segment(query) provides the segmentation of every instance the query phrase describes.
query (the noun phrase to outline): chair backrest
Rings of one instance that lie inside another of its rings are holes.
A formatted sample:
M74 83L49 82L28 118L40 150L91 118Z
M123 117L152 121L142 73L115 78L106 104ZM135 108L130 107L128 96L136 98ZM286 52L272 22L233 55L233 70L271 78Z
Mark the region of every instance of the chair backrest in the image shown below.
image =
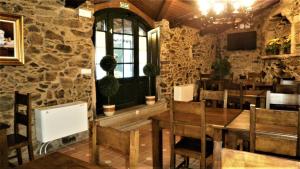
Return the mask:
M250 110L250 151L252 152L256 151L254 150L277 154L295 156L300 157L300 111L293 111L277 110L256 108L252 103ZM296 134L298 136L293 138L292 134Z
M171 131L170 139L171 145L171 153L174 153L175 137L173 136L179 135L179 136L195 138L199 139L200 137L201 143L201 161L200 163L202 167L207 165L205 164L206 154L206 130L205 107L205 102L206 101L202 100L199 102L172 102L171 105L170 113Z
M206 101L202 100L199 102L181 102L175 101L173 102L173 106L171 114L171 122L173 125L173 133L176 135L187 136L185 137L201 138L203 133L205 133L205 127L206 129L205 120L205 102ZM190 127L191 131L186 129Z
M17 90L15 93L14 112L14 130L15 134L20 134L19 129L19 125L27 126L26 127L26 137L30 140L32 139L31 126L32 113L31 102L31 96L28 92L28 94L20 94Z
M225 89L224 91L218 91L208 90L200 89L200 100L206 100L219 101L223 101L223 108L227 108L227 102L228 94L228 90Z
M285 105L292 106L297 106L297 108L299 107L300 97L300 95L296 94L292 94L278 93L272 93L271 91L267 91L266 96L266 108L269 109L271 104Z

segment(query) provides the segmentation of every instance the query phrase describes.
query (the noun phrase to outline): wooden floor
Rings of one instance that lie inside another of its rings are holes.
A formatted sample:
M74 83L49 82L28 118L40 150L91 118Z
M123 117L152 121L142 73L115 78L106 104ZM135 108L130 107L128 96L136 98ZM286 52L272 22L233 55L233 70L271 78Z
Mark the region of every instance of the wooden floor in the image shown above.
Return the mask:
M140 169L152 169L152 156L151 131L151 127L152 126L148 125L140 129L140 155L138 167ZM60 152L85 161L89 161L90 159L90 153L89 144L90 144L87 139L86 141L80 142L67 147L60 150L58 151ZM102 147L100 148L101 162L102 162L111 166L114 168L119 169L125 169L125 161L123 156L118 153L106 148ZM169 132L167 131L163 131L163 141L164 147L163 151L164 155L163 154L164 160L163 158L164 167L165 169L169 168L169 156L170 158L169 149ZM191 159L190 164L190 168L198 168L199 164L199 162L200 161ZM176 159L180 160L182 159L178 158Z

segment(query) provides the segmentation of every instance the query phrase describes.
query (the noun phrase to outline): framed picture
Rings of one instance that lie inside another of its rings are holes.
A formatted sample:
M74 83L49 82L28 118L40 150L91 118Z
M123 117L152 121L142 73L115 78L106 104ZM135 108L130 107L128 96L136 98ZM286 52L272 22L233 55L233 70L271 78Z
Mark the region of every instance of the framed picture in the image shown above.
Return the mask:
M9 14L0 13L0 65L23 65L25 61L24 58L24 49L23 20L23 16L21 16Z

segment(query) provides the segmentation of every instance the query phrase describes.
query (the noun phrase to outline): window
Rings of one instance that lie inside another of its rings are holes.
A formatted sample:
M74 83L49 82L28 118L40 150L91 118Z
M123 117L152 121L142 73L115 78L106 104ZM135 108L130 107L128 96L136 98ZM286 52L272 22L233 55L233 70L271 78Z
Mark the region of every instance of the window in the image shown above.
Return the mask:
M115 77L119 80L120 88L116 96L112 100L116 105L117 109L145 103L145 97L147 93L148 78L143 74L143 68L147 63L150 60L148 54L148 41L147 32L150 30L148 25L139 17L132 13L124 9L108 9L95 12L94 36L95 48L96 80L103 78L106 74L100 66L101 59L106 55L113 55L117 61L117 65L113 73ZM97 92L97 112L101 111L101 105L105 104L106 99Z

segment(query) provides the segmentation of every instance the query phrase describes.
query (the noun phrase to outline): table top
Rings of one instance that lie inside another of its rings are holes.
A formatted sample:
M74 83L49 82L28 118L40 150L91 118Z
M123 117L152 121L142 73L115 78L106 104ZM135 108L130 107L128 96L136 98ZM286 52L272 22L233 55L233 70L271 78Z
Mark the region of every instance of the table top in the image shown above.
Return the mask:
M241 169L246 168L265 168L280 169L284 168L293 169L299 169L300 167L300 162L295 161L287 159L279 158L266 155L259 154L241 151L228 149L224 148L223 150L222 148L222 169L228 169L237 168Z
M0 130L9 128L10 126L8 124L2 123L0 121Z
M15 169L72 169L97 169L110 169L110 167L106 166L99 166L91 164L88 163L63 154L59 153L56 152L45 156L41 158L30 162L21 166L19 166Z
M205 109L206 115L206 123L210 126L214 127L215 128L224 128L235 118L240 114L241 110L239 109L216 108L215 108L207 108ZM175 114L174 120L175 119L180 119L180 121L185 122L186 122L197 125L201 122L200 116L188 113L182 113L178 114ZM170 110L166 110L166 111L158 115L151 117L151 119L157 120L165 122L170 122Z
M230 130L249 132L250 128L250 111L248 110L244 110L241 114L236 117L226 128ZM297 128L295 127L290 127L274 125L269 125L263 124L265 125L259 124L257 124L256 129L258 131L262 131L272 133L279 133L292 136L297 137Z

